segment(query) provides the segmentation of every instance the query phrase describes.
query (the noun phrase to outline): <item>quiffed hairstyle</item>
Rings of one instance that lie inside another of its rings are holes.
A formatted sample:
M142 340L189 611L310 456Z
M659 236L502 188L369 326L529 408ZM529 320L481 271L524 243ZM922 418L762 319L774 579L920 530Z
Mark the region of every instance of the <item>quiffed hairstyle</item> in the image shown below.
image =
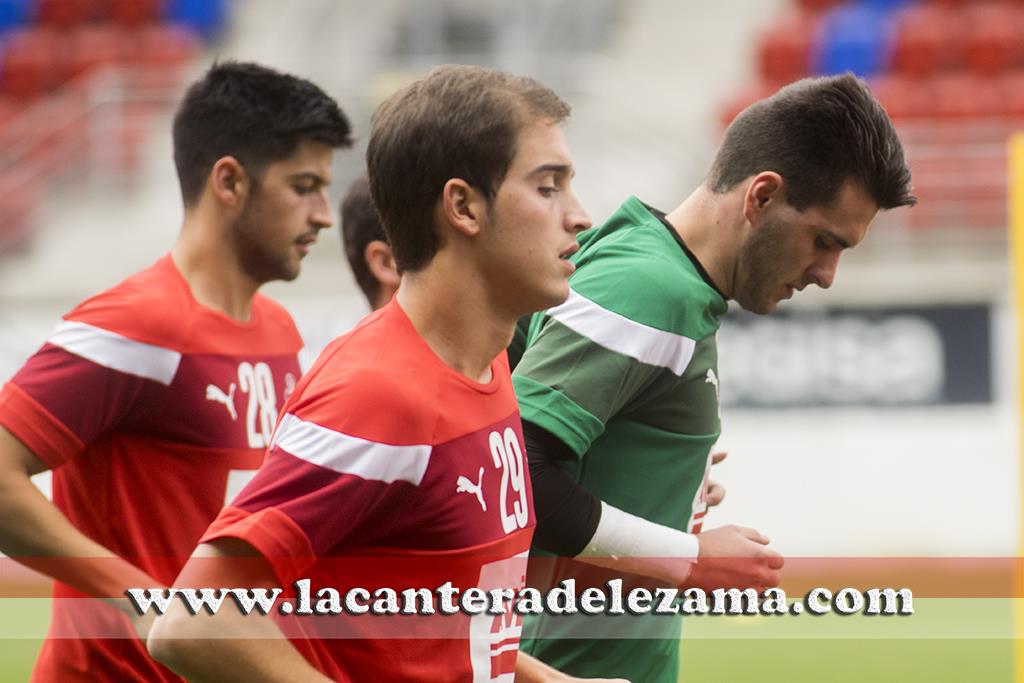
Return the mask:
M434 208L448 179L460 178L492 200L516 154L518 133L536 119L550 119L558 123L568 116L571 108L552 91L534 80L476 66L448 65L435 68L424 77L399 91L379 106L372 118L372 130L366 154L371 192L400 272L420 270L429 263L442 243L434 222Z
M309 81L252 63L225 62L213 65L203 78L189 88L175 116L173 127L174 158L185 206L195 205L216 160L226 156L234 156L254 178L260 179L267 165L290 156L302 140L314 140L336 148L351 146L349 121L334 100Z
M710 171L709 184L715 193L726 193L746 178L764 171L775 171L783 178L787 202L801 212L811 206L827 206L836 199L842 184L849 179L859 182L879 208L886 209L916 204L917 199L911 195L911 174L905 162L902 146L887 114L862 81L848 73L841 76L804 79L785 87L772 96L748 107L730 125Z
M360 177L351 184L340 205L341 227L342 242L348 262L358 285L368 300L374 301L380 292L380 284L369 268L365 256L366 247L371 242L377 240L386 241L387 239L370 193L369 182L366 177Z

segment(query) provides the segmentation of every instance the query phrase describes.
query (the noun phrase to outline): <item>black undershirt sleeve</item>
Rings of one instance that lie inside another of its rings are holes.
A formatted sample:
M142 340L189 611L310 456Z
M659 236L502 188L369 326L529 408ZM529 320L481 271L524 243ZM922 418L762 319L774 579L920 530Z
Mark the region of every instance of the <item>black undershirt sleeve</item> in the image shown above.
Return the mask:
M537 520L533 543L539 548L563 557L574 557L584 550L594 535L601 517L601 501L577 482L558 464L559 460L573 460L576 456L566 444L546 430L528 421L523 421L523 432L532 484L535 512Z

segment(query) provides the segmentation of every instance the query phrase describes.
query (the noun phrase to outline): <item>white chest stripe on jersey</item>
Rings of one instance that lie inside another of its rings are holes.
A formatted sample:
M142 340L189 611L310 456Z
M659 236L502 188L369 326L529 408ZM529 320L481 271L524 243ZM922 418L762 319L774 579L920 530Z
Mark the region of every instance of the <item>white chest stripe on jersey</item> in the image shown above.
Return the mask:
M575 332L610 350L648 364L666 368L675 374L681 376L690 362L696 343L694 339L651 327L604 308L570 289L569 298L562 304L547 310L546 314Z
M152 380L170 386L181 360L181 353L168 349L133 340L113 332L78 321L61 320L47 341L52 344L104 367Z
M292 414L285 414L273 436L271 447L276 446L296 457L316 465L344 474L351 474L365 479L386 482L405 481L419 486L428 466L432 447L428 445L393 445L374 442L339 432L299 418Z

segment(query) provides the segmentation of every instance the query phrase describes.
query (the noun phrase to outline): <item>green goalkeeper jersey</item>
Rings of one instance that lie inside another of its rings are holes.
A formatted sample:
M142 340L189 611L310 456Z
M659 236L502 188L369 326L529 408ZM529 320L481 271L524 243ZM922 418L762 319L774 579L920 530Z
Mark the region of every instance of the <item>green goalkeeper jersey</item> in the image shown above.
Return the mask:
M523 420L540 426L564 442L578 459L564 464L583 486L609 504L662 525L697 533L706 508L703 493L712 447L720 433L715 333L728 303L662 215L631 197L604 225L581 234L567 302L522 321L509 355L515 366L513 380ZM611 631L598 635L600 617L543 615L526 619L522 649L564 672L581 677L623 677L634 681L675 683L678 677L679 617L655 615L603 618Z

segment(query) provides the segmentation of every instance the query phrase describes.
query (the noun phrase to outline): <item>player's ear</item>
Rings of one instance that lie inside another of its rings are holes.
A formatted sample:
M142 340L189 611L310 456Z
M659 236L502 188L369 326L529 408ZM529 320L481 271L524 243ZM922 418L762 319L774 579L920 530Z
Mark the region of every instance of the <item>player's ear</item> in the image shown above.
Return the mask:
M400 282L400 275L392 252L387 242L380 240L373 240L366 245L364 256L369 269L374 277L383 287L397 289Z
M208 188L219 203L226 207L236 208L243 205L250 189L250 178L245 169L237 159L231 156L225 156L217 160L212 169L207 184Z
M745 217L750 224L757 225L760 217L775 204L785 201L782 177L776 172L766 171L757 174L749 182L744 198L743 208Z
M482 228L480 221L486 211L487 204L486 199L481 192L465 181L458 178L452 178L446 182L442 191L440 202L440 213L445 222L458 232L467 236L476 236Z

